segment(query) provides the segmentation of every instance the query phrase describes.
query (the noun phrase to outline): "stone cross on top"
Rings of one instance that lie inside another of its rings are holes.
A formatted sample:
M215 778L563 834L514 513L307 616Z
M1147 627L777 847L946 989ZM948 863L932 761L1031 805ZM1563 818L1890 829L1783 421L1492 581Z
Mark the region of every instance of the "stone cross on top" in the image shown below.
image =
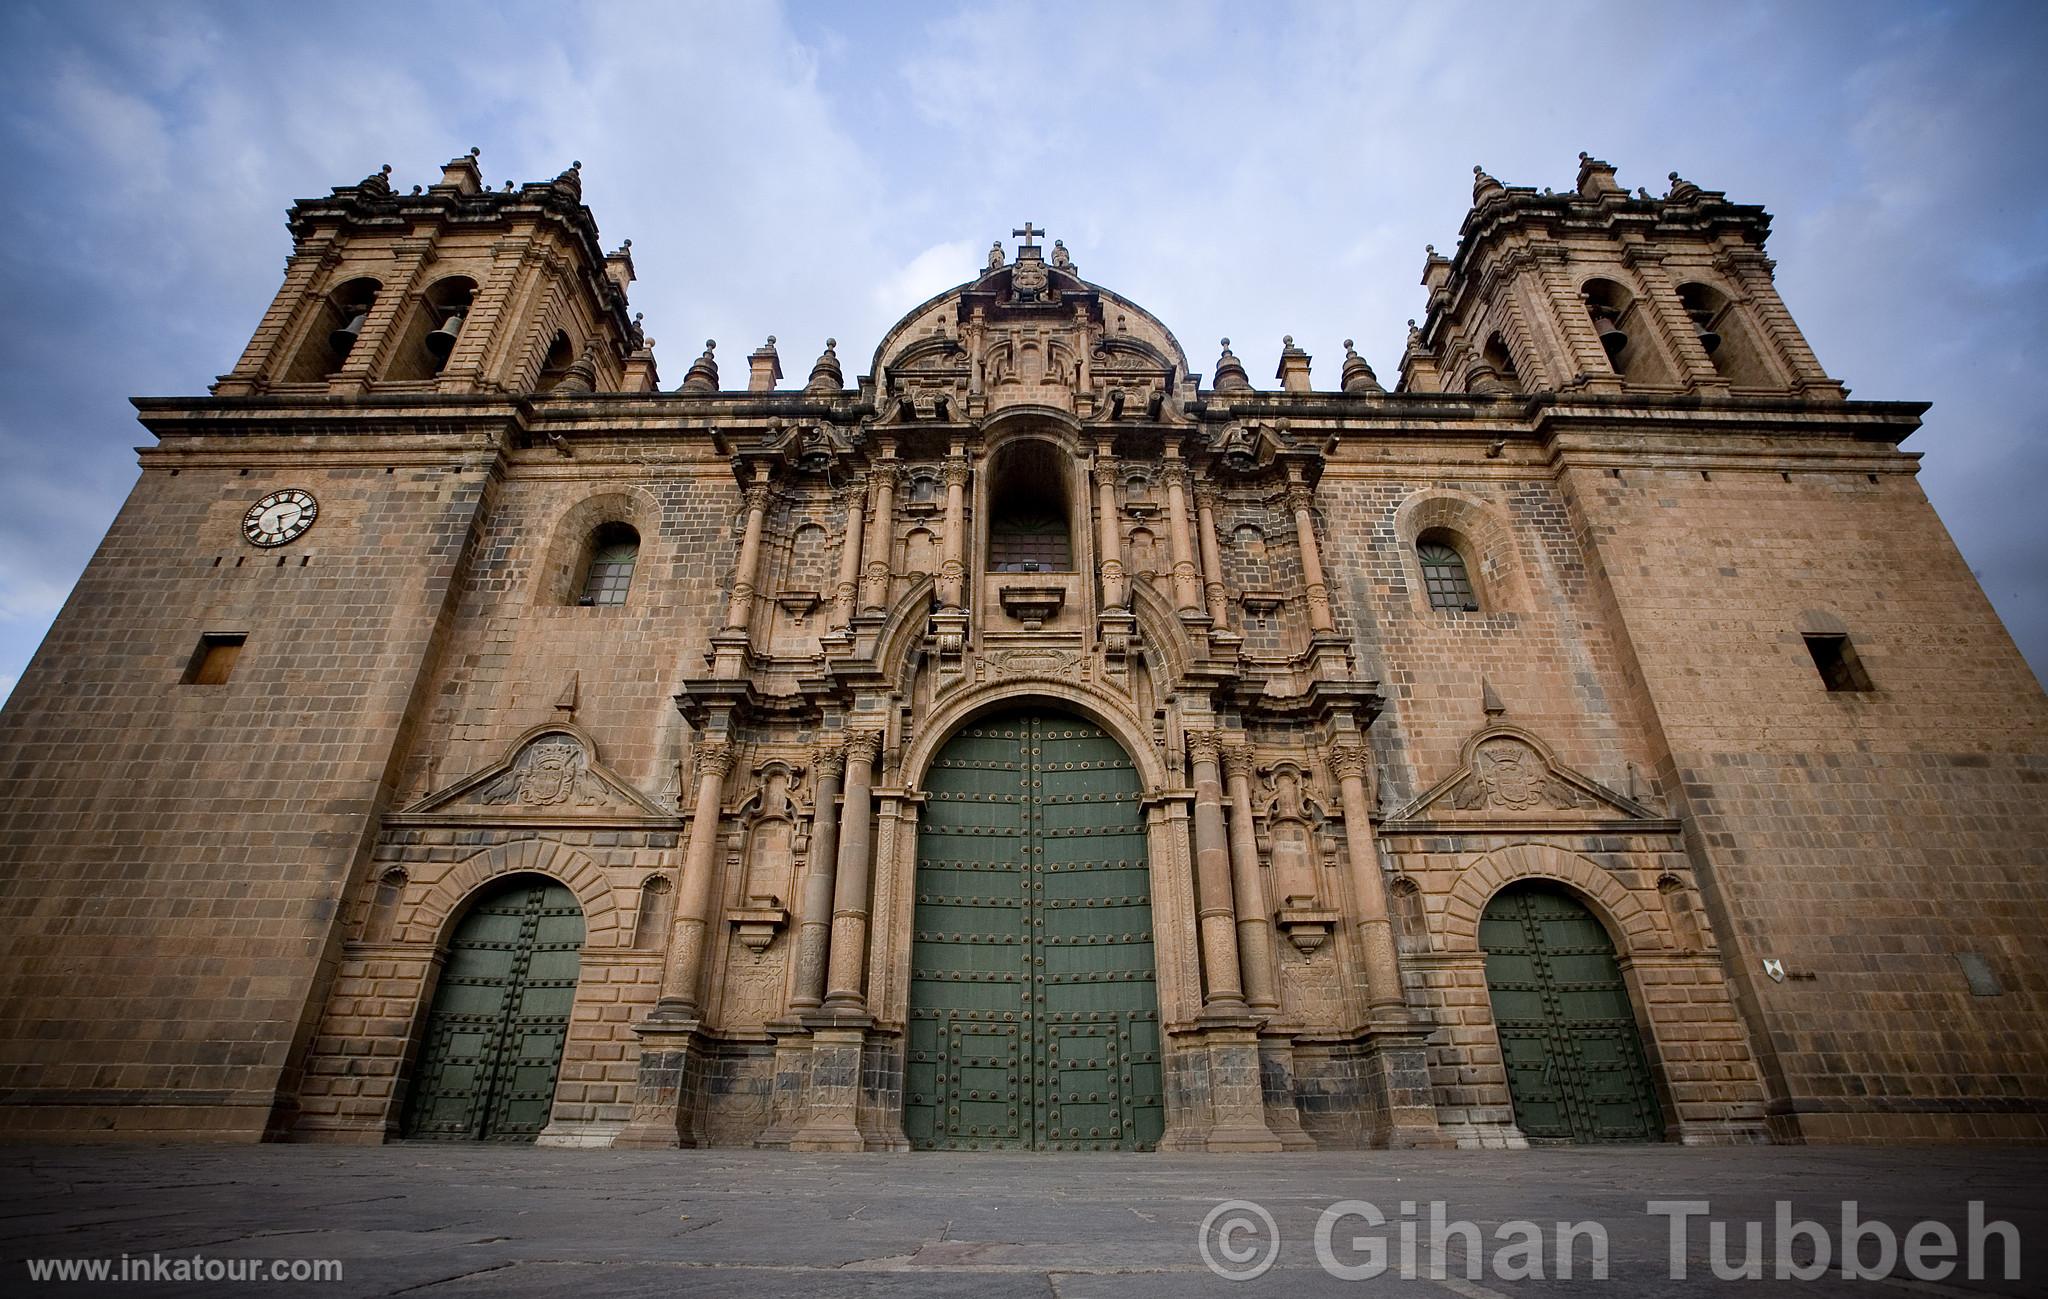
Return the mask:
M1015 228L1012 232L1013 236L1020 236L1024 240L1022 247L1033 247L1032 239L1036 236L1042 236L1045 232L1039 228L1035 228L1031 222L1027 221L1021 228Z

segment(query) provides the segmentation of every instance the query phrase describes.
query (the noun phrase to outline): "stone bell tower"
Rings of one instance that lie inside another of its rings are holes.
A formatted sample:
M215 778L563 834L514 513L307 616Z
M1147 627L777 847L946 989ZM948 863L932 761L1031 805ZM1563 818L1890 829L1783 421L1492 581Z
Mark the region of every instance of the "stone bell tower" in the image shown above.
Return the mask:
M1838 402L1847 391L1824 371L1777 293L1764 247L1771 218L1761 207L1738 204L1671 174L1669 193L1658 199L1642 188L1633 196L1616 182L1614 167L1581 152L1576 188L1566 194L1505 185L1475 166L1474 199L1453 258L1429 249L1421 281L1430 292L1426 320L1413 334L1401 367L1400 391L1540 392L1792 396Z
M647 392L657 383L651 346L628 313L626 291L634 276L629 242L607 255L600 249L596 222L582 201L580 162L552 179L494 191L483 187L476 149L445 164L439 182L402 195L391 186L388 165L357 183L293 205L287 220L295 242L282 286L236 366L213 385L216 396L523 393L563 390Z

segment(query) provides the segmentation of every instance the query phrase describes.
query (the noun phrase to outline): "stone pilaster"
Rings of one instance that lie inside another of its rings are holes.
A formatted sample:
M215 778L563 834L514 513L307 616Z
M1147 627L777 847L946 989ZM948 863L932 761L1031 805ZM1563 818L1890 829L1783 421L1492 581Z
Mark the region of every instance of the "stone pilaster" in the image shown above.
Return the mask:
M834 592L830 625L833 630L846 629L856 612L861 570L861 555L865 528L866 484L861 482L846 492L846 512Z
M1202 615L1202 598L1188 509L1188 470L1184 462L1170 456L1165 465L1164 474L1167 487L1169 519L1169 541L1175 606L1183 616L1199 619Z
M847 738L844 810L841 821L825 1009L837 1015L866 1015L864 977L870 910L872 799L874 764L880 750L881 735L873 731L856 731Z
M1287 501L1294 520L1302 570L1309 623L1313 633L1327 633L1335 630L1329 592L1313 518L1313 492L1306 484L1296 483L1288 488Z
M1199 928L1205 977L1204 1016L1213 1010L1226 1015L1242 1015L1246 1010L1240 973L1229 844L1224 822L1222 789L1219 774L1222 741L1214 731L1195 731L1188 735L1188 750L1192 760L1195 796L1194 817Z
M866 549L867 560L862 580L860 602L863 611L880 612L886 609L888 603L895 528L894 493L899 470L892 464L885 464L876 468L870 475L875 490L875 509L870 525L871 533Z
M1249 745L1224 745L1222 754L1228 780L1230 865L1236 913L1236 928L1245 999L1255 1014L1277 1014L1280 1008L1273 957L1271 909L1268 903L1258 855L1251 799L1253 752Z

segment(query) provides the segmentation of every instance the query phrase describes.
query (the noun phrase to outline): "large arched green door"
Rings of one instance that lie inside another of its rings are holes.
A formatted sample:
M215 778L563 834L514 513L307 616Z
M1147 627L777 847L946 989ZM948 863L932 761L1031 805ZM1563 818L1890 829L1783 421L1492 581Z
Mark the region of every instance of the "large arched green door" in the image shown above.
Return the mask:
M471 907L454 932L432 1007L402 1131L409 1138L530 1142L547 1125L571 1012L585 930L582 910L568 887L542 876L518 876L493 887Z
M1486 907L1479 927L1488 985L1517 1125L1530 1139L1585 1142L1651 1141L1661 1137L1661 1118L1629 998L1607 931L1587 908L1558 888L1526 883L1501 890Z
M1019 712L986 718L960 731L943 747L924 780L927 798L919 826L905 1117L910 1144L921 1149L1150 1149L1163 1132L1161 1049L1149 893L1148 848L1140 780L1128 755L1097 725L1053 712Z

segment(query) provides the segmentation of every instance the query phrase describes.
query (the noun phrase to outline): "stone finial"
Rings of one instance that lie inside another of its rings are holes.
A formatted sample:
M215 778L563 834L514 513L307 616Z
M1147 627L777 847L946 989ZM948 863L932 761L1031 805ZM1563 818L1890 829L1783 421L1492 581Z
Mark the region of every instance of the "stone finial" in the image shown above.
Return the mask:
M389 181L389 177L392 171L392 166L386 163L376 172L364 178L356 187L361 191L374 197L389 197L392 191Z
M1077 275L1077 271L1062 240L1055 240L1050 257L1050 261L1053 267L1067 273Z
M704 352L692 363L681 386L683 392L715 392L719 390L719 376L714 354L716 345L714 340L707 340Z
M433 189L445 192L450 191L462 195L477 194L483 189L479 164L480 150L473 146L468 153L452 159L443 166L441 180Z
M581 196L580 160L574 160L568 169L557 175L552 182L554 186L565 191L578 198Z
M1283 336L1283 347L1275 377L1281 384L1283 391L1296 392L1307 392L1311 390L1310 370L1311 358L1306 351L1296 346L1292 335Z
M806 386L807 392L836 392L844 388L844 377L836 351L836 339L828 338L824 350L814 364Z
M632 239L625 239L619 247L605 256L605 275L623 294L636 277L631 253Z
M1690 202L1699 197L1702 191L1698 186L1681 178L1675 170L1667 174L1671 187L1666 196L1667 201L1678 203Z
M749 356L750 369L748 391L753 392L771 391L782 377L775 336L769 335L762 347L755 349Z
M1230 340L1226 337L1221 340L1221 354L1216 364L1213 387L1218 392L1253 391L1242 362L1230 351Z
M1473 202L1475 207L1482 205L1491 199L1505 194L1505 187L1495 178L1484 171L1483 166L1475 164L1473 168L1474 177Z
M986 260L986 270L992 270L999 269L1005 265L1006 257L1000 240L995 240Z
M1615 180L1615 167L1582 151L1579 155L1579 168L1575 184L1581 198L1592 199L1606 193L1627 193Z
M1345 353L1341 381L1342 390L1348 394L1377 393L1385 391L1368 362L1355 349L1353 340L1348 338L1344 340Z

